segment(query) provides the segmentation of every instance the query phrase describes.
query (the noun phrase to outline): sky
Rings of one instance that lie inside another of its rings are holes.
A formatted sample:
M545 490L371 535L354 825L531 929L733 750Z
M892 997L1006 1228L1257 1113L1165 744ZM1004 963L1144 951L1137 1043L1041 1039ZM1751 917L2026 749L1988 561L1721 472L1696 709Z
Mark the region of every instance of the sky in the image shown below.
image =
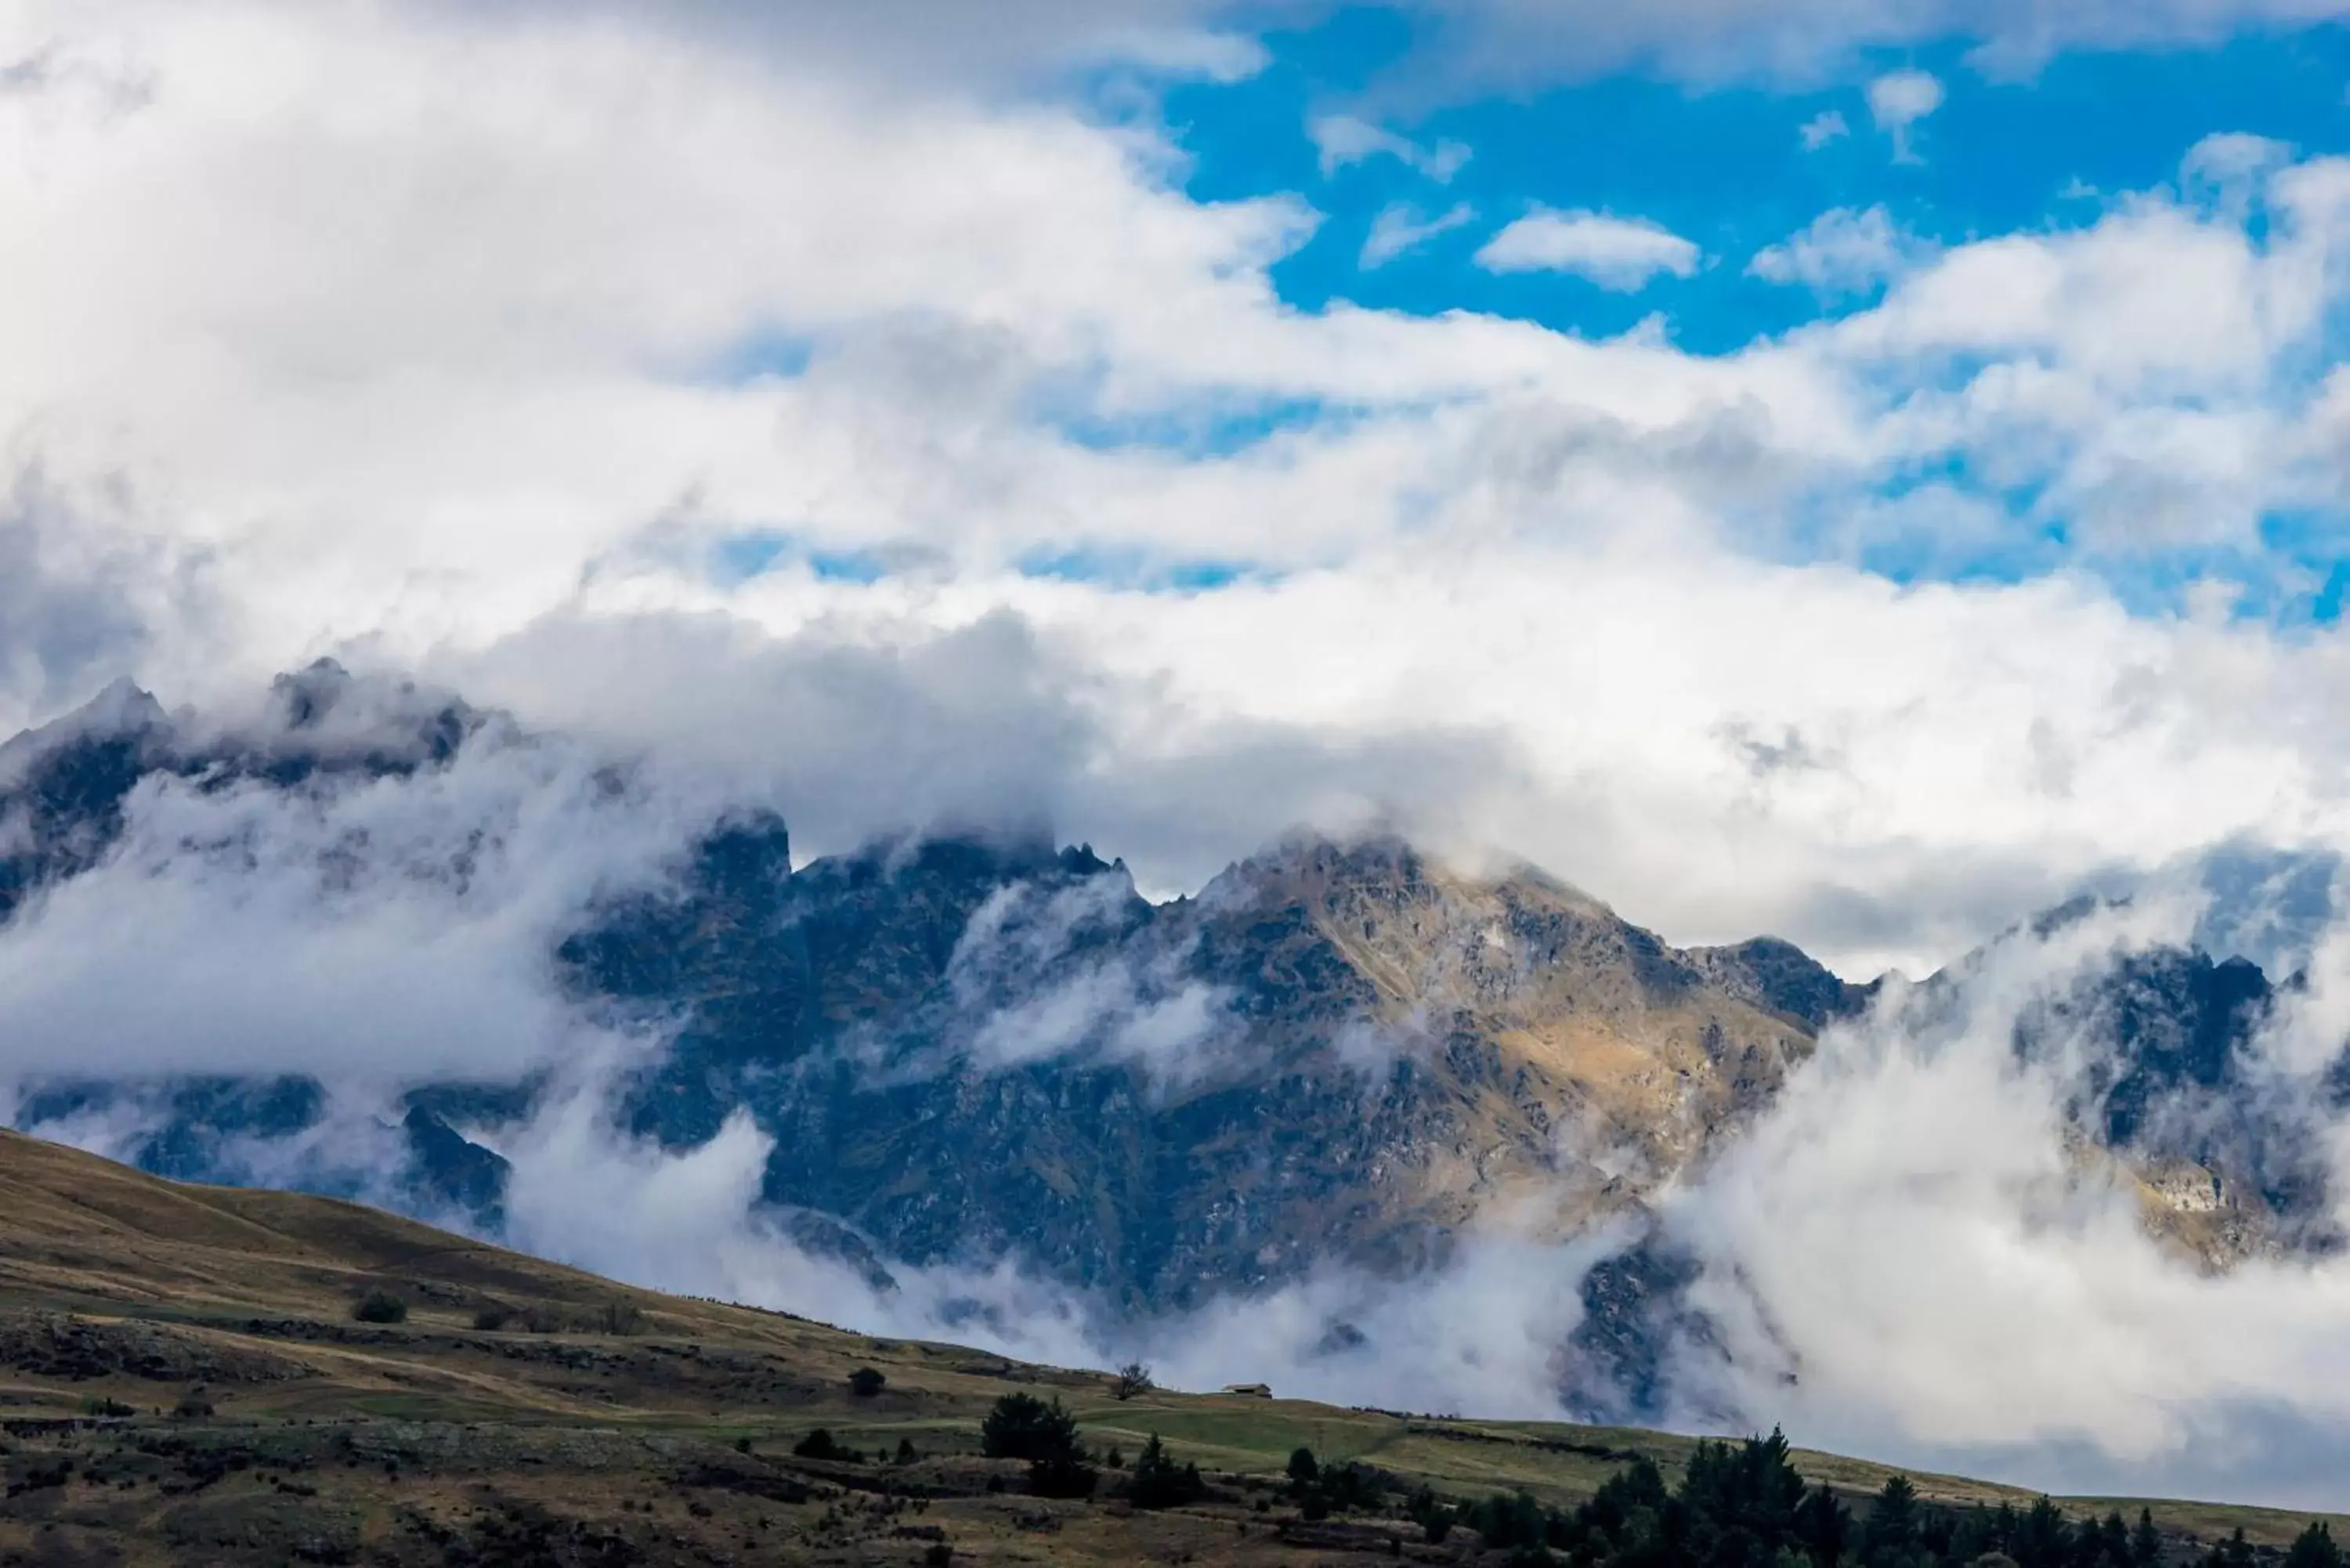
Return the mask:
M872 1303L759 1225L763 1133L744 1120L690 1152L637 1146L608 1123L608 1083L646 1044L586 1029L552 989L547 944L599 892L640 884L722 810L774 806L803 859L894 830L1037 826L1125 858L1153 897L1185 892L1292 827L1392 828L1464 863L1530 859L1681 944L1784 935L1855 978L1934 971L2085 887L2147 895L2083 929L1995 946L1950 1017L1876 1016L1824 1042L1818 1066L1667 1220L1708 1264L1749 1407L1818 1442L2055 1484L2345 1502L2342 1261L2192 1274L2138 1231L2129 1194L2069 1165L2063 1118L2094 1062L2014 1064L2017 1017L2114 954L2193 934L2310 975L2258 1052L2264 1085L2350 1182L2350 1138L2316 1088L2350 1016L2350 931L2330 884L2350 845L2350 0L0 0L0 732L57 718L127 675L202 727L252 719L276 673L333 656L386 693L408 678L513 712L450 768L309 801L150 786L123 850L0 940L0 1097L107 1044L121 1073L317 1071L342 1107L313 1144L361 1136L414 1077L560 1066L559 1094L513 1147L516 1240L638 1279L924 1331L950 1296L996 1301L1011 1349L1104 1364L1136 1348L1034 1281L908 1273L904 1299ZM1338 1274L1156 1327L1170 1377L1281 1376L1339 1398L1509 1412L1539 1396L1589 1251L1495 1238L1407 1288ZM1312 1361L1333 1311L1428 1348L1374 1366Z
M2350 836L2343 785L2341 241L2350 215L2350 59L2332 0L1968 5L1687 0L1641 9L1527 0L1010 5L606 5L14 2L0 9L0 724L50 717L128 673L174 704L214 702L317 656L431 676L526 718L675 753L779 800L812 852L892 827L1020 816L1127 855L1154 893L1181 892L1290 826L1392 826L1456 855L1528 857L1684 942L1781 933L1854 974L1931 967L2083 882L2145 876L2234 844L2301 852Z

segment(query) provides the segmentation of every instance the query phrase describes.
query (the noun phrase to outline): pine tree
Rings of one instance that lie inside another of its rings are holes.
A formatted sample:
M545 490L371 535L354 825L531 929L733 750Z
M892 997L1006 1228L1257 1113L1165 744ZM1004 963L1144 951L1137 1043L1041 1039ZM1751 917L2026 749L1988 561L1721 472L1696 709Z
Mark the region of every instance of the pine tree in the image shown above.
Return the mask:
M1818 1568L1835 1568L1846 1548L1852 1521L1849 1511L1828 1487L1823 1485L1810 1492L1797 1508L1794 1523L1795 1537Z
M1078 1457L1076 1420L1063 1407L1057 1397L1048 1405L1028 1394L1014 1393L1000 1397L982 1424L982 1449L986 1458L1038 1460L1066 1460Z
M2207 1568L2254 1568L2256 1555L2246 1539L2242 1529L2240 1525L2228 1539L2218 1543L2204 1560Z
M2018 1517L2007 1552L2023 1568L2064 1568L2074 1549L2074 1536L2060 1510L2044 1495Z
M1918 1532L1918 1507L1915 1488L1906 1476L1897 1474L1888 1479L1877 1497L1863 1527L1864 1551L1869 1563L1898 1561L1915 1546Z
M2284 1568L2344 1568L2344 1554L2331 1536L2329 1527L2323 1521L2312 1522L2293 1542L2284 1560Z
M1200 1501L1206 1493L1206 1486L1194 1463L1178 1466L1165 1449L1158 1435L1153 1432L1134 1462L1129 1497L1135 1508L1149 1510L1169 1508Z

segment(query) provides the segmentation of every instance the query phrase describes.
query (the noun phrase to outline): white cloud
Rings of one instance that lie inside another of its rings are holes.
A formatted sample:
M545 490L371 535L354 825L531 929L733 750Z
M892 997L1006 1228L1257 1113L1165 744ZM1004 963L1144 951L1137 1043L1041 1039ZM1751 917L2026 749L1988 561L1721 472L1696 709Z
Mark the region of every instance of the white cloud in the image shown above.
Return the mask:
M2181 174L2190 183L2200 182L2218 186L2237 185L2266 176L2293 161L2294 151L2291 145L2272 139L2246 133L2218 133L2199 140L2182 159Z
M1825 295L1864 294L1909 267L1925 248L1897 227L1886 208L1879 204L1864 211L1835 208L1787 240L1760 251L1749 265L1748 273L1775 284L1800 284Z
M1282 307L1264 270L1307 226L1292 203L1194 204L1169 183L1167 150L1131 130L946 100L871 119L858 99L665 33L648 47L565 27L484 37L386 13L337 12L251 34L167 6L133 35L152 96L131 113L10 102L26 151L0 182L7 223L44 234L0 308L0 421L44 465L25 582L60 606L94 582L122 635L88 653L47 639L0 696L14 715L49 710L126 661L176 701L238 690L320 650L432 668L466 691L618 743L656 742L773 792L817 848L878 827L1016 808L1128 852L1156 890L1186 888L1295 820L1402 819L1450 841L1525 851L1687 939L1780 929L1854 966L1930 961L2095 867L2158 861L2231 833L2302 842L2339 831L2334 742L2303 716L2334 687L2336 643L2131 618L2079 583L1898 593L1835 557L1922 526L1929 549L1996 551L2005 530L2065 524L2100 553L2247 535L2262 506L2322 504L2337 478L2337 406L2292 379L2323 317L2338 226L2337 167L2318 160L2270 174L2271 238L2150 193L2077 232L1996 236L1918 262L1877 307L1729 356L1688 355L1652 338L1593 344L1513 321ZM1232 452L1072 440L1057 418L1218 421L1302 400L1332 410ZM1233 587L1180 597L1021 576L1014 562L1071 551L1150 569L1207 560L1255 568ZM1754 778L1719 738L1736 723L1812 737L1837 766ZM1584 256L1622 279L1696 260L1686 241L1620 221ZM1934 485L1887 499L1882 485L1955 461L2043 502L2031 516ZM784 523L794 548L747 581L712 569L725 540ZM869 552L893 569L870 587L816 576L795 551ZM2022 736L2038 728L2089 761L2057 801ZM804 371L738 376L727 357L779 338L807 346ZM66 59L109 59L73 11L37 30ZM365 171L404 199L321 226ZM2009 678L2009 649L2082 672L2075 684ZM1856 691L1840 649L1870 646L1877 680Z
M1321 170L1326 178L1343 167L1381 157L1391 157L1437 183L1448 182L1470 159L1472 151L1464 144L1446 139L1428 147L1354 116L1340 114L1319 117L1309 123L1308 133L1317 151Z
M1107 67L1231 80L1260 70L1268 57L1255 37L1223 25L1235 9L1224 0L1003 0L977 10L948 0L870 0L847 6L822 0L660 0L652 5L598 0L430 0L445 16L494 28L542 29L573 25L658 27L684 39L755 57L796 62L810 77L855 80L869 90L992 94L1048 88L1073 72ZM1286 0L1276 0L1269 14L1284 11Z
M2282 141L2246 133L2220 133L2206 137L2191 147L2181 161L2181 187L2190 197L2209 200L2232 221L2241 222L2272 177L2294 162L2294 148Z
M548 955L591 900L613 888L656 884L687 836L718 810L671 790L614 792L606 760L575 746L522 742L490 733L466 746L456 767L295 795L257 784L214 787L156 779L142 784L128 805L124 844L104 864L30 903L0 940L0 1003L11 1011L0 1041L0 1075L37 1078L104 1070L130 1078L188 1070L234 1074L317 1073L342 1084L399 1085L432 1077L508 1078L557 1054L578 1029L556 987Z
M1831 109L1822 112L1802 125L1798 130L1799 140L1805 151L1817 151L1833 141L1847 138L1850 134L1850 125L1840 110Z
M1726 1326L1742 1402L1778 1410L1811 1441L2061 1490L2221 1495L2299 1506L2339 1506L2339 1461L2350 1437L2339 1323L2350 1281L2343 1261L2257 1260L2220 1279L2185 1264L2143 1231L2130 1181L2082 1158L2067 1129L2067 1107L2083 1104L2100 1042L2060 1037L2030 1061L2017 1056L2018 1021L2122 953L2186 935L2189 905L2112 911L2047 936L2003 941L1953 990L1834 1033L1778 1107L1688 1195L1673 1223L1709 1256L1705 1299ZM2267 1103L2286 1128L2313 1131L2340 1194L2342 1131L2313 1086L2311 1060L2284 1073ZM2325 1056L2340 1047L2338 1002L2286 1001L2280 1031L2300 1028L2302 1009L2332 1010ZM2340 983L2338 936L2316 971L2321 992ZM1773 1374L1793 1364L1801 1377L1783 1384Z
M1876 125L1892 139L1895 162L1918 162L1910 139L1914 125L1936 112L1944 101L1945 90L1940 79L1927 72L1913 68L1888 73L1869 81L1866 95Z
M507 1205L515 1238L535 1251L645 1284L798 1312L868 1332L968 1345L1055 1365L1107 1367L1142 1356L1163 1386L1205 1391L1239 1380L1270 1380L1284 1396L1413 1409L1466 1409L1534 1419L1556 1415L1553 1377L1559 1346L1581 1315L1575 1284L1613 1239L1598 1236L1565 1248L1502 1233L1466 1237L1451 1267L1400 1282L1336 1265L1262 1296L1219 1298L1196 1310L1147 1322L1124 1321L1112 1304L1030 1277L1014 1259L972 1267L889 1265L890 1284L879 1290L856 1269L795 1246L769 1214L754 1210L771 1141L740 1116L701 1148L674 1153L627 1137L608 1121L592 1073L518 1135L501 1141L515 1169ZM1336 1324L1354 1333L1334 1345Z
M1423 217L1417 209L1399 203L1385 206L1375 217L1357 260L1365 270L1376 269L1447 233L1467 226L1476 219L1475 210L1466 202L1458 203L1436 217Z
M2311 27L2350 15L2344 0L1669 0L1629 7L1591 0L1407 0L1409 9L1440 20L1425 47L1397 68L1383 89L1409 102L1496 89L1519 89L1641 67L1702 83L1762 80L1811 85L1840 74L1868 51L1972 39L1970 66L2000 78L2028 76L2056 54L2074 49L2127 49L2213 43L2239 31Z
M1559 271L1579 274L1613 291L1638 291L1659 274L1686 278L1695 274L1701 256L1697 245L1654 223L1581 211L1563 213L1538 210L1503 227L1476 254L1478 265L1494 272Z

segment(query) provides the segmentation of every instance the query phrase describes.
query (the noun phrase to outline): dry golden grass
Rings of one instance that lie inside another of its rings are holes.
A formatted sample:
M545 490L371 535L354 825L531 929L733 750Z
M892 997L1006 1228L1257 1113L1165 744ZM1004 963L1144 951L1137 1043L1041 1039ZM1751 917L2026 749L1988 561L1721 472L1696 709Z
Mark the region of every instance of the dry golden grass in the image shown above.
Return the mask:
M69 1149L0 1132L0 1563L921 1563L943 1543L960 1563L1316 1563L1358 1555L1459 1562L1475 1539L1461 1532L1440 1551L1397 1520L1297 1524L1273 1485L1292 1448L1360 1460L1459 1497L1523 1489L1554 1503L1578 1501L1635 1453L1678 1470L1692 1439L1634 1430L1412 1417L1298 1402L1157 1391L1120 1403L1107 1374L1030 1366L956 1346L872 1339L787 1315L644 1292L334 1199L171 1184ZM1212 1501L1193 1510L1137 1515L1117 1501L1045 1501L1020 1495L1021 1467L978 1457L978 1421L1013 1388L1067 1401L1092 1448L1136 1451L1152 1432L1217 1480ZM2158 1519L2209 1537L2241 1523L2256 1542L2288 1540L2302 1519L2271 1511L2158 1503ZM791 1446L817 1426L868 1454L915 1449L912 1463L831 1464L792 1458ZM1857 1494L1882 1485L1882 1466L1806 1455L1805 1471ZM1952 1502L2021 1495L1955 1478L1918 1477L1921 1491ZM400 1324L355 1323L351 1306L372 1290L410 1303ZM870 1366L887 1377L878 1396L857 1397L847 1374ZM507 1328L474 1327L491 1308L509 1314Z

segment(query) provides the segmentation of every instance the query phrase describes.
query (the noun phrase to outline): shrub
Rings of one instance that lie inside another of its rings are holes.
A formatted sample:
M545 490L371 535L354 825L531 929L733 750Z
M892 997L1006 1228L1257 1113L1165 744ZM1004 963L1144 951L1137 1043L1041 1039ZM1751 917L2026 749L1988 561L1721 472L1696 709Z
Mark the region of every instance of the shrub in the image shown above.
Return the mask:
M942 1542L931 1543L925 1551L922 1562L931 1568L946 1568L952 1563L953 1552L951 1543Z
M1135 1461L1129 1498L1136 1508L1149 1510L1162 1509L1197 1501L1206 1496L1206 1486L1194 1463L1179 1466L1166 1451L1158 1435L1153 1433Z
M1311 1449L1302 1446L1294 1450L1287 1462L1286 1472L1292 1482L1300 1488L1313 1485L1319 1479L1320 1468Z
M1323 1467L1312 1490L1320 1495L1333 1512L1371 1512L1379 1507L1386 1489L1380 1473L1368 1467L1349 1461Z
M895 1464L903 1465L916 1462L920 1456L909 1438L901 1437L894 1457Z
M502 1304L493 1303L477 1310L472 1321L472 1325L476 1331L494 1332L504 1329L514 1316L512 1310Z
M127 1417L137 1414L134 1407L107 1397L92 1396L83 1400L82 1408L86 1414L101 1417Z
M1113 1396L1121 1402L1154 1389L1156 1386L1149 1366L1138 1360L1128 1364L1118 1369L1112 1386Z
M204 1386L199 1385L188 1390L174 1407L173 1414L176 1418L185 1419L209 1418L216 1412Z
M351 1314L357 1321L372 1324L399 1324L404 1322L410 1309L404 1300L388 1291L378 1289L369 1292L354 1305Z
M887 1380L883 1373L869 1366L858 1368L849 1374L847 1381L852 1393L858 1397L868 1398L879 1395L886 1386Z
M598 1314L595 1324L603 1334L618 1336L629 1336L641 1332L643 1325L643 1314L636 1305L626 1302L612 1302L606 1304Z
M1091 1496L1098 1482L1097 1471L1075 1457L1064 1457L1038 1459L1031 1464L1028 1478L1028 1490L1032 1495L1047 1498L1074 1499Z
M857 1450L841 1446L832 1437L827 1429L819 1427L795 1444L792 1451L796 1457L823 1460L851 1462L861 1462L863 1456Z
M1441 1544L1450 1533L1453 1521L1453 1508L1436 1497L1432 1490L1423 1485L1409 1499L1405 1515L1421 1525L1429 1544Z

